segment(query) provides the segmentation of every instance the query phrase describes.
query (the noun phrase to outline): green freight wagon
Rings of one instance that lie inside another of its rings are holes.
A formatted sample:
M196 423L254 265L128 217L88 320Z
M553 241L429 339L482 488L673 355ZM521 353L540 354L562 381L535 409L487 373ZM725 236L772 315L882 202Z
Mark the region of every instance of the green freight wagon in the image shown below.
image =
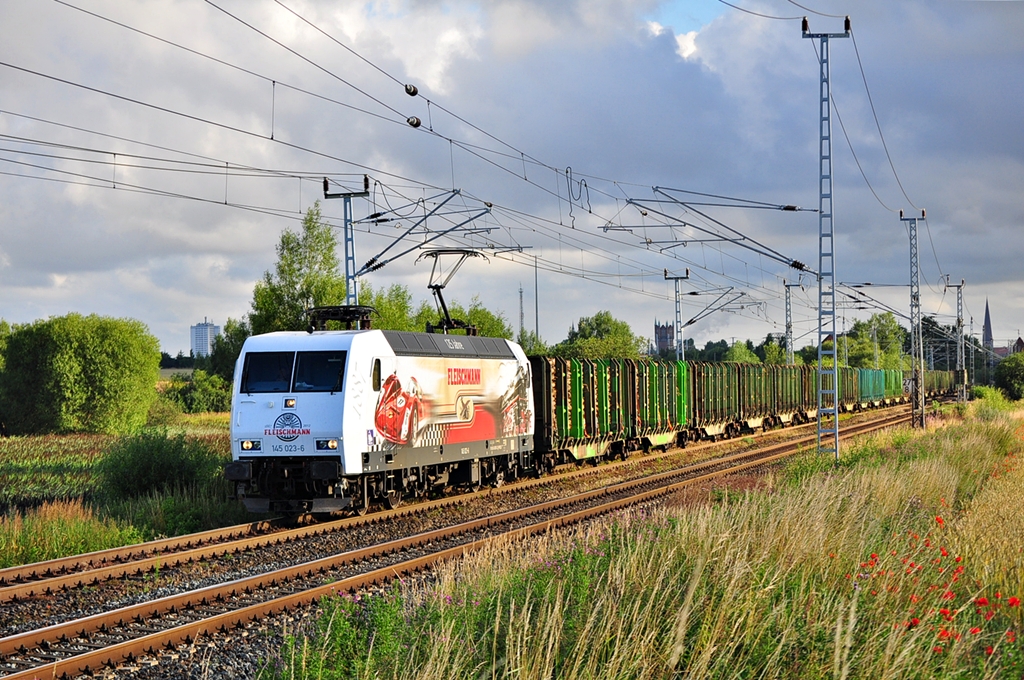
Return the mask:
M861 408L867 408L881 405L885 399L886 376L884 372L876 369L861 368L857 370L858 376L858 388L859 396L858 400Z
M907 400L907 395L905 391L904 378L904 372L899 369L884 369L885 381L885 400L886 404L899 403Z
M793 423L799 423L804 421L808 411L817 407L808 400L814 398L813 391L808 388L807 367L792 365L769 365L772 396L773 419L772 426L780 426Z
M703 437L713 438L719 435L732 434L739 417L737 363L727 363L690 362L689 367L692 375L693 391L693 399L691 404L692 426Z
M768 367L762 364L751 364L739 363L735 364L738 383L739 419L745 429L766 429L771 426L772 420L771 416L774 412L774 395L770 380L771 372Z

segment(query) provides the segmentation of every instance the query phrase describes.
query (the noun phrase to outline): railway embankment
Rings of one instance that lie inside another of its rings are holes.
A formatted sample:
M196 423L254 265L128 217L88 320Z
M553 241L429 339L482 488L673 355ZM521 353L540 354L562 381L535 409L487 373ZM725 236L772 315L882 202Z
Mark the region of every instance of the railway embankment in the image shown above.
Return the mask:
M287 641L263 663L262 677L549 677L734 677L739 669L753 677L949 677L1019 677L1024 663L1021 552L1024 541L1024 470L1018 465L1024 449L1023 415L982 400L973 404L965 421L922 434L900 429L845 448L840 466L809 455L769 471L755 483L729 481L525 541L503 542L371 596L336 597L323 602L318 616L290 629Z

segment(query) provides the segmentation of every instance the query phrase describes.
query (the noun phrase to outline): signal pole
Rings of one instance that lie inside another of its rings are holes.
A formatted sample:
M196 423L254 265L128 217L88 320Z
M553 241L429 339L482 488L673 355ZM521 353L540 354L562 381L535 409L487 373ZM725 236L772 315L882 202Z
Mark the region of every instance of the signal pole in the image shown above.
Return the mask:
M681 295L679 282L689 278L689 269L687 268L684 276L669 276L667 268L664 271L665 280L673 280L675 288L675 328L676 360L685 360L685 348L682 335L683 331L681 309Z
M924 351L920 290L920 272L917 225L918 217L904 217L904 212L900 210L900 220L906 222L909 229L910 245L911 298L910 302L911 320L912 404L912 427L925 428L924 377ZM922 209L920 219L925 219L927 213Z
M784 281L785 293L786 332L787 364L791 365L795 364L794 342L792 324L791 288L801 286L799 283L789 284Z
M946 280L946 289L952 287L957 289L957 320L956 324L957 342L957 356L956 375L958 402L962 403L966 403L966 377L963 373L965 366L965 354L963 330L963 298L962 293L965 282L962 278L961 284L949 284L949 276L947 273Z
M354 249L354 241L351 199L355 197L369 197L369 183L368 176L364 174L364 189L360 192L349 192L329 193L329 180L325 177L323 181L324 199L343 198L344 211L344 237L346 289L346 305L353 306L358 304L357 286L355 273L356 271Z
M820 85L819 90L819 182L818 351L817 446L819 453L833 453L837 463L839 454L838 389L836 314L835 246L833 216L833 181L832 172L830 66L829 39L834 38L849 38L851 34L850 17L846 16L844 23L844 33L810 33L807 17L802 20L802 37L819 40ZM825 349L825 342L831 336L832 349Z

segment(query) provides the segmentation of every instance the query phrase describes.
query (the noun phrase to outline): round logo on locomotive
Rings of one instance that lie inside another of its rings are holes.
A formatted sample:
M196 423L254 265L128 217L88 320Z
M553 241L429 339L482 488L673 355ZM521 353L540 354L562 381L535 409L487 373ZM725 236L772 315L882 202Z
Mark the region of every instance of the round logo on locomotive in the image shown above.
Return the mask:
M299 416L293 413L284 413L275 420L273 428L268 434L276 436L281 440L286 442L295 440L301 435L310 433L309 428L304 428Z

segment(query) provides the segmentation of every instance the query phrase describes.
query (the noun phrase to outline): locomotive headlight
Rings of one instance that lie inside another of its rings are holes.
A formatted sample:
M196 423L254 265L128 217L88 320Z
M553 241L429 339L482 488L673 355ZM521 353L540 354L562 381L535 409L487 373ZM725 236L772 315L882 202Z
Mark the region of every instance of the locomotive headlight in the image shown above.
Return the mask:
M296 398L286 398L284 401L284 408L295 408L296 404Z
M338 439L331 439L329 440L316 440L316 449L319 451L332 450L337 450L338 446Z
M240 444L240 448L244 451L261 451L261 440L243 440Z

